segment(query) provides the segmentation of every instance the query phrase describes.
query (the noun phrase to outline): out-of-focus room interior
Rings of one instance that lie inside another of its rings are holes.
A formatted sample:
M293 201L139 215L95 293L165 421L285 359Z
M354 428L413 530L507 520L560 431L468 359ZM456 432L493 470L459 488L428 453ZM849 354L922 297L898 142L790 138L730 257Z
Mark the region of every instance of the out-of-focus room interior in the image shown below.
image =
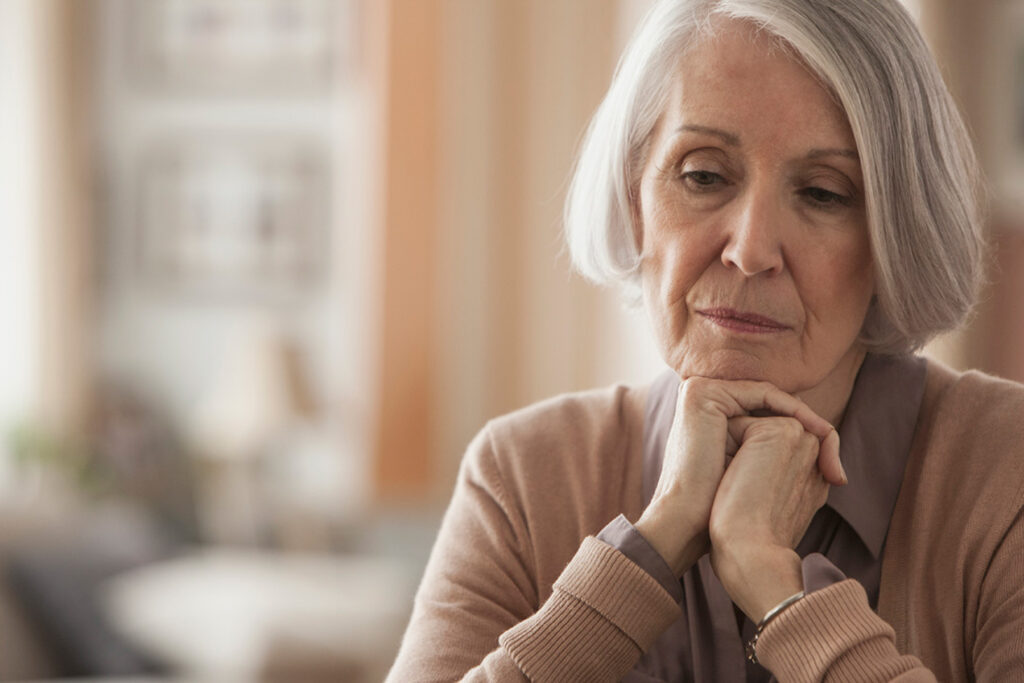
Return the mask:
M560 234L561 206L579 136L608 84L617 55L651 0L0 0L0 582L0 681L66 679L380 681L393 658L463 450L486 420L552 394L621 382L642 383L662 368L641 312L571 274ZM989 286L968 329L935 342L927 351L949 363L1024 381L1024 0L920 0L909 5L922 24L973 132L991 186Z

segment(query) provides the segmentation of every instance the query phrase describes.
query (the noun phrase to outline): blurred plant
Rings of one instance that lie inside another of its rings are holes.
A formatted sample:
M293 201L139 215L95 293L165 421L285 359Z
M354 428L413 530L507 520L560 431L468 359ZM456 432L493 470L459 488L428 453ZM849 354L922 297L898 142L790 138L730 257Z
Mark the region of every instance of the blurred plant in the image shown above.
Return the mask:
M6 444L15 467L23 472L36 469L55 475L81 493L91 498L100 497L109 492L113 483L111 473L104 465L96 447L86 437L63 435L31 420L25 420L15 424L7 433Z
M12 426L5 435L5 445L14 467L32 485L49 483L81 497L87 502L113 498L138 503L177 537L191 539L197 533L191 479L187 460L170 425L143 401L129 391L107 388L99 397L93 417L86 429L76 434L61 433L35 421L24 420Z

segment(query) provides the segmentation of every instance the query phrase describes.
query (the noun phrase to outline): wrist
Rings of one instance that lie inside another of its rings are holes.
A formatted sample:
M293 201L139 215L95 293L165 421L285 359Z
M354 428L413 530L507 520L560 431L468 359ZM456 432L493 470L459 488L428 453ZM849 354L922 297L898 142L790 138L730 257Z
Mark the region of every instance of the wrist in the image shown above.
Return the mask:
M735 604L756 624L774 607L787 598L803 590L803 582L800 557L792 549L779 546L749 545L733 545L713 548L712 557L715 572Z
M679 521L683 516L670 514L655 505L650 505L634 526L641 535L662 557L676 576L680 577L704 555L708 552L710 544L706 524L702 527L699 523Z

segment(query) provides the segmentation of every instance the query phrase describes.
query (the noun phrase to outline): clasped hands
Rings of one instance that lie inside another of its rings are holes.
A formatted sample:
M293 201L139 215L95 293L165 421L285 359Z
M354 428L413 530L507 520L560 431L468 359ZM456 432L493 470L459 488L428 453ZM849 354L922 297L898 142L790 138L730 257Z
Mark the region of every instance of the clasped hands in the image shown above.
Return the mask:
M799 557L794 550L817 510L825 503L830 486L847 483L839 458L839 437L833 426L797 398L766 382L719 380L691 376L681 383L673 423L666 445L662 470L653 499L635 526L679 577L708 552L714 571L732 599L755 624L772 607L803 588Z

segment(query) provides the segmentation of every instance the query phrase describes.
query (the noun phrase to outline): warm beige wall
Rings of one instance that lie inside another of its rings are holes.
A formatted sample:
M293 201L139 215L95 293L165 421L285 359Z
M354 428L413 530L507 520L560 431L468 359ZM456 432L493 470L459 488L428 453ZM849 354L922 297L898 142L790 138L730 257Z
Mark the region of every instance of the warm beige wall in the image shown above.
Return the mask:
M554 394L624 380L640 381L649 377L661 362L647 344L644 320L623 313L617 293L599 290L571 274L561 235L562 205L576 147L589 118L607 87L621 45L622 18L637 20L636 0L392 0L375 6L384 23L386 65L378 69L384 125L385 169L380 175L384 237L384 307L377 453L377 490L381 499L415 496L447 497L455 467L471 436L490 418ZM436 99L424 92L436 86ZM401 36L415 26L415 37Z
M1019 113L1013 100L1014 69L1020 67L1014 58L1016 46L1008 43L1015 36L1024 36L1020 22L1024 21L1024 12L1011 12L1011 4L1000 0L978 0L969 3L958 0L928 0L921 3L921 24L971 131L991 189L990 221L987 227L992 253L987 284L975 314L967 327L938 341L929 348L930 352L957 367L981 369L1024 382L1024 288L1019 273L1024 271L1024 220L1020 200L1023 190L1014 190L1016 202L1006 196L1011 169L1006 162L1007 150L1015 150L1018 158L1024 154L1013 135Z
M980 70L977 44L980 38L979 13L967 5L983 6L988 4L987 0L980 0L976 3L963 3L956 0L932 0L920 3L919 19L927 40L940 64L945 79L974 135L977 144L977 123L984 115L979 106L978 80L975 76ZM932 342L926 350L927 353L955 367L962 368L976 365L979 359L977 349L980 328L985 322L976 317L970 327L943 336Z
M487 419L557 393L647 377L660 363L648 344L644 321L623 312L617 293L599 290L571 273L561 234L561 212L574 154L586 124L607 87L618 55L624 4L618 0L447 0L444 4L441 117L441 229L440 306L435 328L439 374L434 396L439 496L449 493L451 475L469 439ZM624 20L636 21L635 12Z

